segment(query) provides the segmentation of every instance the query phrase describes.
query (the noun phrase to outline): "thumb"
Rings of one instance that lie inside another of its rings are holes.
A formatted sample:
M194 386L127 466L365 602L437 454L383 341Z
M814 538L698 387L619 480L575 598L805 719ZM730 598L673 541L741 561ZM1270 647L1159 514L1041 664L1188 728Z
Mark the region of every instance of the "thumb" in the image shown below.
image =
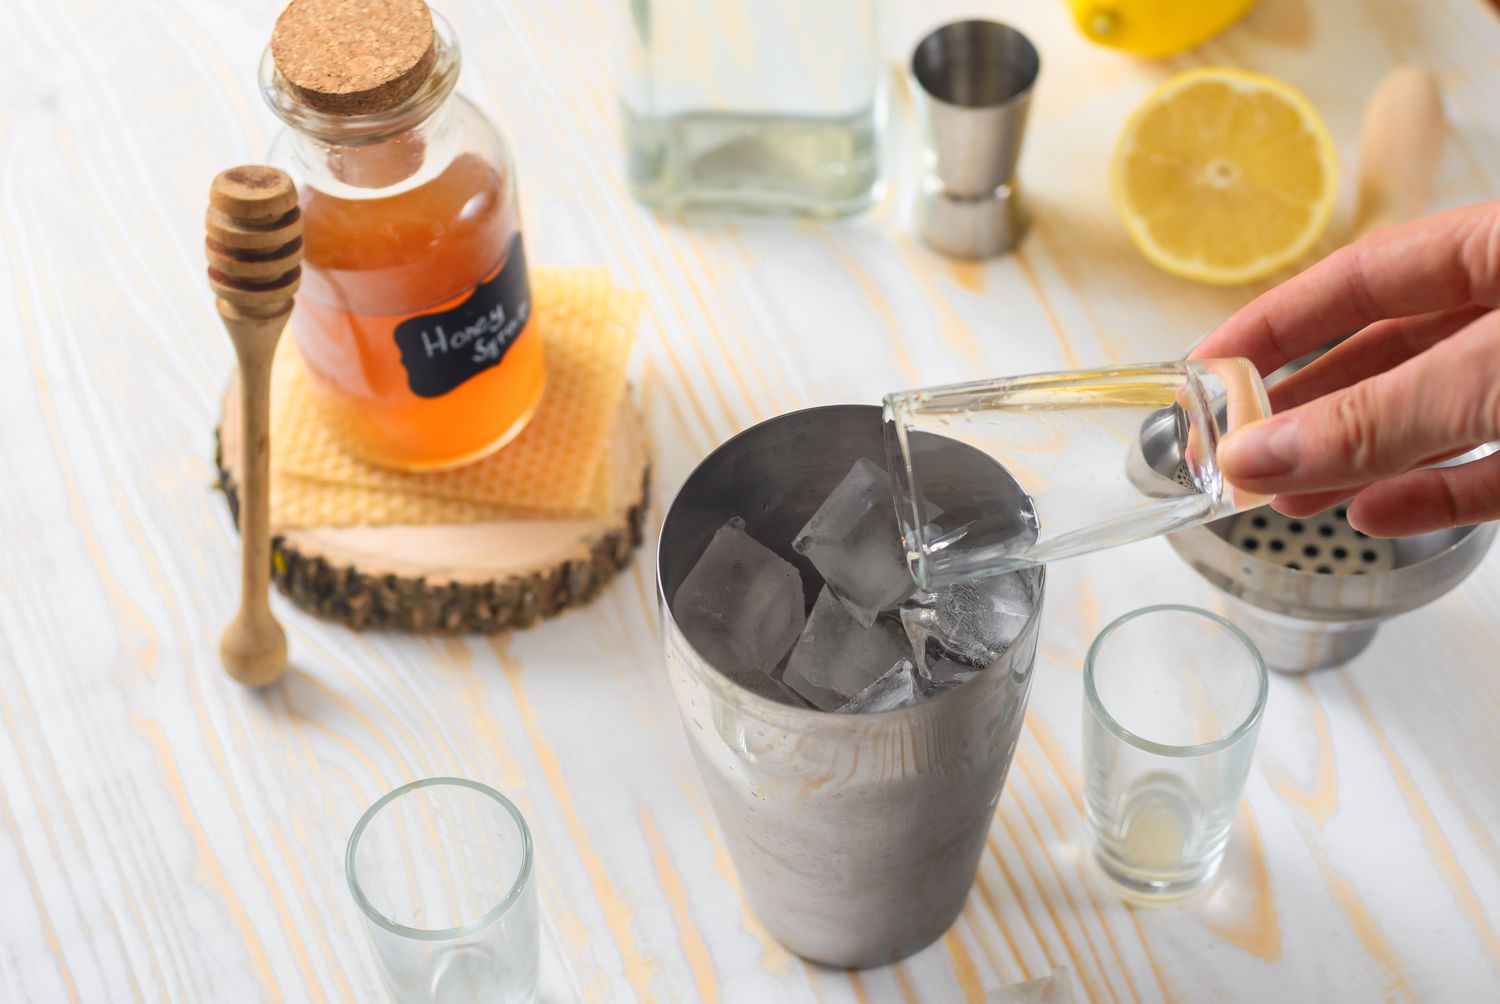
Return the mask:
M1407 471L1434 455L1500 435L1500 316L1491 312L1450 339L1384 373L1236 431L1221 443L1217 457L1225 477L1241 489L1262 494L1313 492L1359 487Z

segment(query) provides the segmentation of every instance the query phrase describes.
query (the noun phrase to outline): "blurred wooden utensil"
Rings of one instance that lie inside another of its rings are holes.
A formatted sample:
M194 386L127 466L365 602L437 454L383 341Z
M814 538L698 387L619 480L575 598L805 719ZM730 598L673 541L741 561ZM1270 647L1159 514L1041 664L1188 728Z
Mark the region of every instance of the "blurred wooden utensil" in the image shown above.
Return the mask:
M1412 65L1402 65L1391 71L1377 86L1366 103L1360 134L1358 170L1359 176L1354 232L1356 237L1375 229L1400 223L1421 216L1429 203L1447 129L1437 82L1433 74Z

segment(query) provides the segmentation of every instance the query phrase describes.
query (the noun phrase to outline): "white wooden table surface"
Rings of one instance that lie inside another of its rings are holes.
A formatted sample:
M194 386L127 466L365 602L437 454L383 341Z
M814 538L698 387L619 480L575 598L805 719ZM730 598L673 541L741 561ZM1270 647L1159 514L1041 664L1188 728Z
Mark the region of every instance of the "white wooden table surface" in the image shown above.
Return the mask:
M1300 679L1276 678L1227 872L1213 893L1179 908L1129 910L1093 883L1080 858L1080 662L1088 642L1112 616L1151 601L1213 602L1209 593L1160 540L1053 566L1030 714L973 895L947 937L899 966L852 975L808 966L773 944L741 904L733 869L691 765L658 655L650 548L592 608L512 637L441 639L350 634L281 604L296 666L281 686L251 694L225 679L215 649L235 591L236 534L212 485L211 428L232 355L202 281L201 218L209 178L224 165L261 159L275 125L256 94L255 68L281 0L4 0L0 23L0 998L20 1000L378 1000L380 988L340 871L344 840L363 807L389 788L418 776L451 773L487 780L520 803L538 839L546 1000L951 1001L1070 964L1094 1001L1495 1000L1500 965L1500 558L1440 602L1383 628L1374 647L1349 666ZM1193 54L1150 66L1087 45L1072 32L1059 2L896 3L893 60L927 27L961 11L1011 20L1036 38L1045 59L1022 169L1038 222L1020 252L982 267L949 265L910 239L905 218L909 157L896 156L893 194L872 213L844 225L684 225L656 220L628 199L621 180L605 24L614 0L448 0L465 49L465 89L497 114L519 156L530 254L540 263L604 263L650 298L636 364L659 456L653 521L696 459L738 428L799 405L872 399L897 385L1174 355L1256 291L1200 288L1159 274L1133 254L1107 203L1106 156L1127 108L1168 71L1208 61L1260 68L1300 85L1325 114L1350 173L1360 104L1395 61L1419 61L1440 73L1455 129L1439 175L1437 204L1456 205L1500 193L1500 18L1481 0L1264 0L1245 23Z

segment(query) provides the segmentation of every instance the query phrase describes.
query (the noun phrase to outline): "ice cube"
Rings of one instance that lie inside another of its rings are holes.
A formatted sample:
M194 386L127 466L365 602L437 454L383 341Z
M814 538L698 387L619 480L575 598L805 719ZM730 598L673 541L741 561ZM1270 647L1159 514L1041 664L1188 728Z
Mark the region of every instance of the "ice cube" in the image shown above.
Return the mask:
M991 990L986 998L986 1004L1071 1004L1080 999L1072 972L1068 966L1062 965L1047 976Z
M908 659L903 659L836 711L842 713L867 713L891 710L917 703L920 699L913 663Z
M919 673L934 684L955 684L963 682L995 661L1012 644L1024 628L1033 610L1029 573L1024 571L958 582L929 593L918 593L901 609L901 621L910 640Z
M779 680L772 677L763 677L753 673L738 681L748 689L770 700L786 705L799 708L810 708L811 704Z
M871 626L880 612L897 605L914 591L915 585L907 565L888 477L883 468L861 457L793 540L793 547L810 559L831 589L865 628Z
M783 678L784 683L818 708L836 712L900 664L910 660L910 646L899 625L888 619L879 619L869 626L862 625L826 585L818 596L801 637L792 651Z
M800 574L795 567L747 534L744 521L735 516L716 532L707 548L677 590L671 609L678 625L695 650L714 667L738 683L773 699L784 700L772 675L800 635L805 622L805 602Z

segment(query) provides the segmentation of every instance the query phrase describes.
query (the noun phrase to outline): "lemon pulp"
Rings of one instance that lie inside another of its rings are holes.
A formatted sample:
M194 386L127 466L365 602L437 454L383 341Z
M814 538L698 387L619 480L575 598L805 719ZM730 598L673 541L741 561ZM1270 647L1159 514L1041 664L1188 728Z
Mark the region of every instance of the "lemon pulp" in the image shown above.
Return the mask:
M1174 76L1145 99L1126 123L1115 152L1112 177L1116 206L1133 242L1149 260L1173 274L1215 284L1237 284L1264 278L1305 254L1325 229L1333 210L1337 186L1336 156L1325 126L1309 102L1289 85L1269 77L1233 69L1203 67Z

